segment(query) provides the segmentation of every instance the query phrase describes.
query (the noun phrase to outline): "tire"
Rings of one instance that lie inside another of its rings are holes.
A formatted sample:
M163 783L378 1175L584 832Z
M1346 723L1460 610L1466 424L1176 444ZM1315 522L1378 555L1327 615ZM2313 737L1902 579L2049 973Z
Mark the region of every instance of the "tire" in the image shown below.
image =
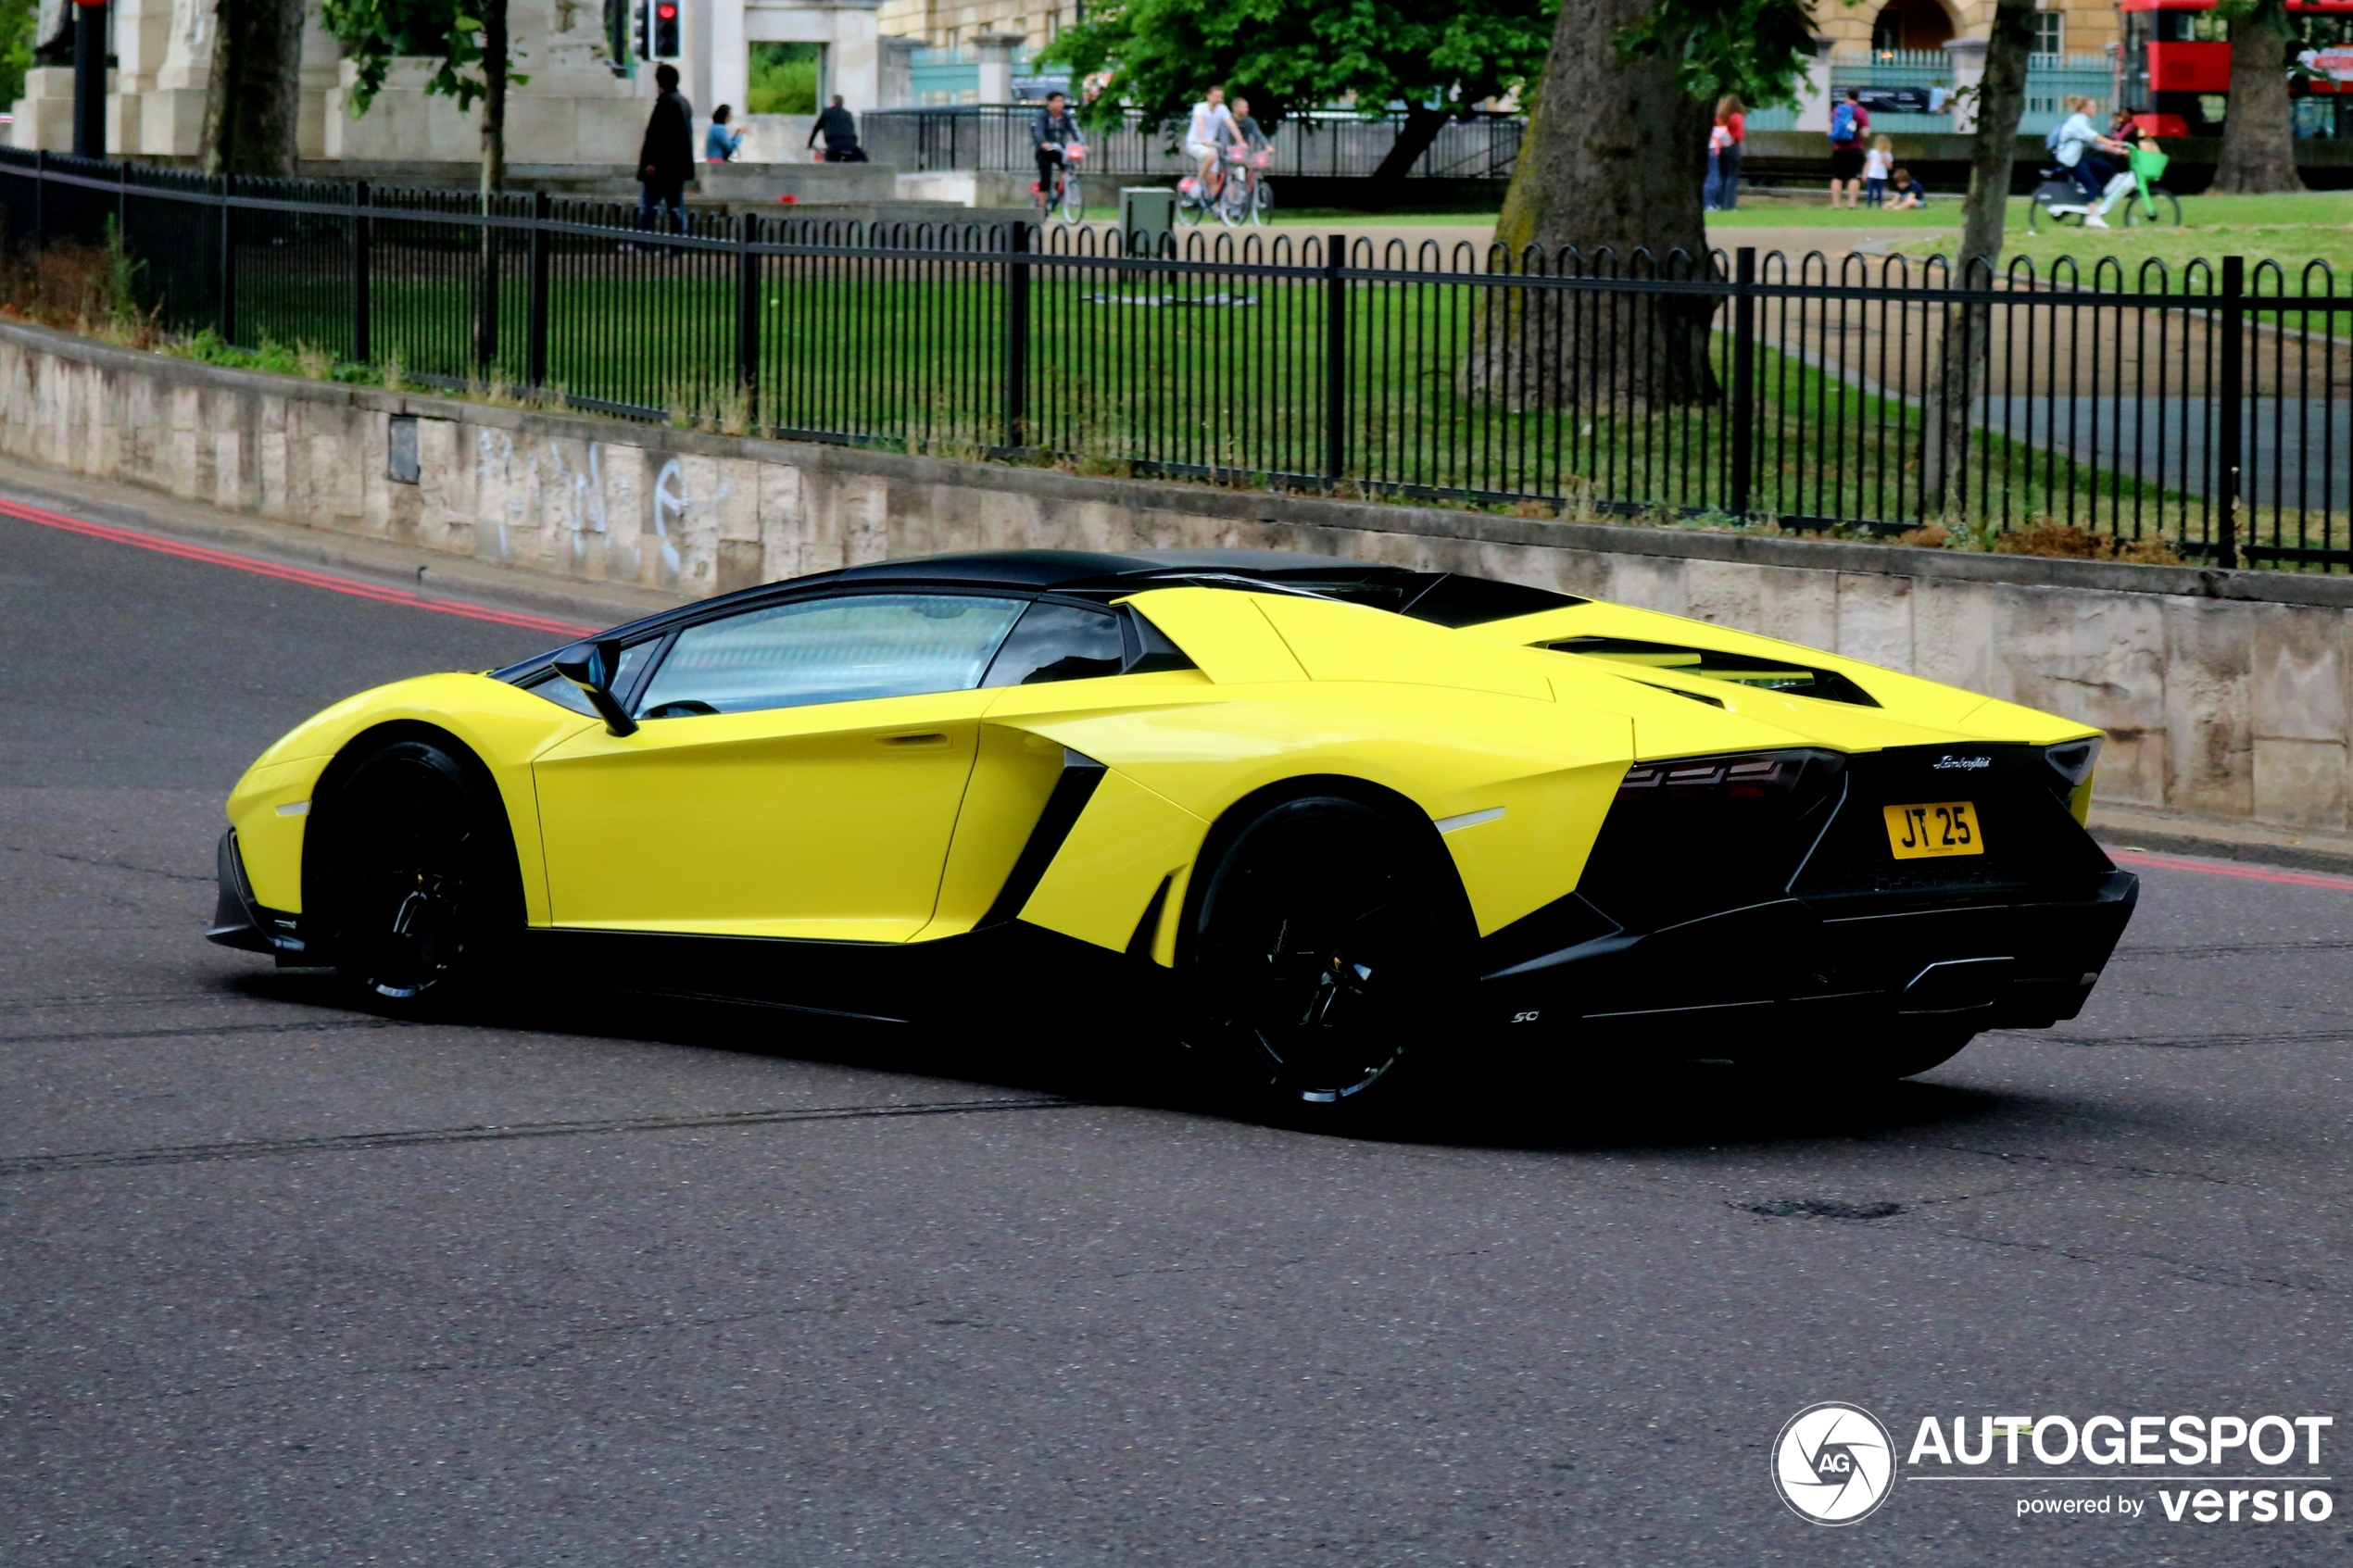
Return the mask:
M1080 181L1074 175L1065 176L1061 207L1065 223L1076 225L1084 223L1084 202Z
M320 889L339 975L369 1005L397 1012L418 1012L487 988L506 942L523 923L514 846L494 787L451 748L433 741L404 739L381 746L346 771L327 806L327 858Z
M1178 955L1196 1018L1189 1039L1264 1109L1326 1126L1364 1113L1364 1106L1396 1102L1403 1064L1435 1034L1465 972L1468 916L1452 872L1426 829L1348 796L1316 795L1282 801L1253 817L1224 844L1192 899ZM1427 1077L1428 1065L1416 1060L1412 1077Z
M1198 228L1202 223L1206 214L1206 205L1198 193L1189 197L1180 193L1176 213L1178 220L1189 226Z
M1253 182L1254 196L1252 221L1262 226L1267 222L1274 207L1274 201L1271 182L1262 178Z
M2125 226L2152 226L2180 228L2183 222L2179 199L2172 193L2160 187L2152 187L2149 195L2157 210L2153 217L2140 200L2137 193L2126 201L2124 207Z
M1215 204L1216 216L1222 224L1231 228L1243 221L1246 216L1245 206L1248 199L1248 191L1238 173L1228 172Z

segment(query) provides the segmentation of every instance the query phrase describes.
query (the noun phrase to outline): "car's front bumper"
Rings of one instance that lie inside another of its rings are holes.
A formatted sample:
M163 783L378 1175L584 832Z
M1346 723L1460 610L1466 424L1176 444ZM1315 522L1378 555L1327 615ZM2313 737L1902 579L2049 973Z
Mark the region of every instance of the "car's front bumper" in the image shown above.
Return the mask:
M224 833L217 847L218 897L214 917L205 935L213 943L245 950L273 954L283 966L314 961L308 955L297 915L262 906L255 897L244 866L234 828Z
M2133 913L2139 883L2132 874L2114 871L2084 897L1986 893L1966 900L1780 898L1642 935L1604 934L1491 969L1478 984L1479 1016L1535 1043L1573 1031L1577 1047L1619 1047L1665 1056L1758 1057L1835 1032L1879 1027L2039 1028L2077 1015Z

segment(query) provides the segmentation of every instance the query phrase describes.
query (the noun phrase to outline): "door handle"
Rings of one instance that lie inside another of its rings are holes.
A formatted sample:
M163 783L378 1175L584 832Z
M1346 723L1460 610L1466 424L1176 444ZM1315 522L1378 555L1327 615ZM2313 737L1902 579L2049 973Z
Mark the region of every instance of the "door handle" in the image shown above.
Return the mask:
M877 736L879 745L892 748L925 748L945 746L948 743L948 736L942 732L922 732Z

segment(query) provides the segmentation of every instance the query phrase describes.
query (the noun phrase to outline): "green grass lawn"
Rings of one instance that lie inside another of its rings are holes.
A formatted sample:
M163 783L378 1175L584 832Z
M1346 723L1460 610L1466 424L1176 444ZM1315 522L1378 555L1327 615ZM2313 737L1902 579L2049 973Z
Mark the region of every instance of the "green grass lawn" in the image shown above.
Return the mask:
M2042 272L2064 257L2087 273L2103 258L2113 258L2132 279L2145 260L2158 260L2177 277L2194 258L2215 262L2228 254L2247 257L2251 274L2261 261L2277 263L2293 293L2300 289L2305 266L2315 259L2326 263L2338 277L2337 292L2353 292L2353 192L2319 192L2290 195L2199 195L2182 198L2183 226L2175 229L2120 224L2103 232L2072 225L2031 234L2025 230L2024 200L2012 200L2005 231L2005 257L2027 257ZM1925 236L1897 245L1906 255L1950 254L1952 239ZM1949 210L1951 226L1958 226L1957 203Z

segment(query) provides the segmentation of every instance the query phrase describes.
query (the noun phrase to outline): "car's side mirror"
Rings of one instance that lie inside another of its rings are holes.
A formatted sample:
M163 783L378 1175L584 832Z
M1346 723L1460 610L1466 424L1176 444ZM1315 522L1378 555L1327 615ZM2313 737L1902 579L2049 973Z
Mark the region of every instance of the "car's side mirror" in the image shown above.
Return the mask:
M557 673L580 690L613 735L628 735L639 727L612 692L612 681L621 660L621 646L616 641L581 642L560 651L549 661Z

